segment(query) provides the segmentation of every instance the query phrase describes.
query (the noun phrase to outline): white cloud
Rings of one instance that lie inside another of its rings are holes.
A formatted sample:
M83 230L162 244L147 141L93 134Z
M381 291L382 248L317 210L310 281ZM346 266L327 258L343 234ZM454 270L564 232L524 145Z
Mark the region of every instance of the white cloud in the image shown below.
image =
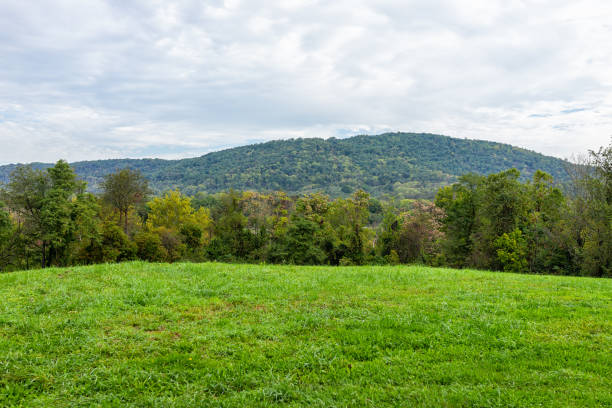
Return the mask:
M612 3L605 0L477 1L340 0L331 2L313 0L259 1L94 1L61 0L52 4L9 2L0 5L0 163L126 157L178 157L198 155L219 148L276 138L317 136L326 137L396 130L441 133L452 136L501 141L563 157L608 143L612 134L612 22Z

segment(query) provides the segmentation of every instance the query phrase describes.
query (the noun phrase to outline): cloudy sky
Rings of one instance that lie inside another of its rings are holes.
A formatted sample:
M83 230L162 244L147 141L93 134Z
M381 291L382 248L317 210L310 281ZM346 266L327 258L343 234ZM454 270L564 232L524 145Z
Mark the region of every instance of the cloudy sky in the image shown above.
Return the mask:
M272 139L296 137L339 137L395 131L427 132L504 142L564 158L609 143L612 135L612 2L608 0L418 0L261 0L108 0L0 1L0 163L133 157L181 158L200 155L213 150Z

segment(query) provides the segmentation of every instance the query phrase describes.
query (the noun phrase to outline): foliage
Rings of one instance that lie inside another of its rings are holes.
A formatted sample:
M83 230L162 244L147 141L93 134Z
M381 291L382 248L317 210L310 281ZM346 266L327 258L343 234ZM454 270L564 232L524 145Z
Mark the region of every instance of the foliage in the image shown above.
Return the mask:
M178 230L183 226L188 224L196 226L206 231L210 226L211 221L207 210L202 207L195 211L191 205L191 199L183 195L177 190L166 193L163 197L155 197L147 204L150 209L148 213L147 224L149 228L153 228L164 227L169 229Z
M230 191L216 194L201 193L192 198L174 189L145 203L136 199L146 193L146 181L127 170L109 176L109 190L99 198L84 192L85 186L63 160L45 171L19 167L1 193L6 206L0 206L0 268L4 271L31 268L37 261L43 267L124 261L136 258L156 262L215 260L229 262L296 264L301 265L345 265L416 263L429 265L480 268L528 273L577 274L592 276L612 276L612 210L610 148L591 153L589 162L575 167L571 193L565 196L550 174L535 170L531 180L525 180L516 168L487 175L465 174L452 185L440 188L435 201L406 199L376 199L364 190L358 190L348 197L331 198L321 192L292 196L280 191L268 193ZM132 194L121 209L108 198L111 191L117 198ZM123 184L130 194L119 191Z
M445 216L441 218L443 237L440 243L444 260L454 267L476 267L520 272L573 274L577 267L568 248L577 247L577 243L571 244L567 238L568 201L555 185L551 176L541 171L535 173L532 181L521 183L518 171L513 169L485 177L474 175L463 176L458 183L440 190L435 201L436 205L444 210Z
M473 250L474 243L472 238L476 228L476 213L478 205L478 199L477 192L483 182L484 177L474 174L468 174L460 177L458 182L450 186L440 189L435 200L435 205L443 210L445 214L442 220L441 231L445 234L445 238L442 242L443 251L449 264L456 267L467 265Z
M193 223L187 223L180 226L179 232L182 236L182 240L185 244L188 249L194 251L202 247L204 243L203 238L203 230L201 225Z
M138 258L144 260L152 262L163 262L168 260L169 255L167 250L162 243L161 235L151 232L142 231L134 236L134 241L136 245Z
M88 264L120 262L132 260L136 259L137 248L135 243L130 240L120 227L113 223L106 222L101 227L102 231L96 238L91 240L88 246L84 246L79 256L79 262Z
M582 167L578 177L574 181L575 187L574 191L576 196L572 202L576 216L569 223L576 245L579 249L577 256L581 273L585 275L612 277L612 143L606 148L601 148L597 152L591 151L585 166Z
M119 224L122 225L126 234L128 233L128 215L129 211L133 206L144 203L149 192L148 181L139 171L126 168L116 172L106 175L101 185L103 201L112 206L119 214Z
M5 270L14 265L16 256L14 252L16 247L15 243L16 233L15 228L9 214L5 209L5 205L0 201L0 270Z
M440 241L443 237L440 221L444 215L443 211L432 203L417 200L410 203L406 209L389 207L386 212L381 225L377 245L377 250L379 254L387 259L389 263L413 263L438 264L441 256Z
M389 133L376 136L357 136L345 139L296 139L275 141L214 152L197 158L172 161L158 160L110 160L74 163L75 170L96 191L105 191L106 175L127 167L141 172L157 193L177 188L187 194L224 192L230 189L269 192L282 190L291 195L302 195L318 191L333 197L346 197L358 189L363 189L375 197L422 198L433 198L438 188L457 181L458 177L467 173L492 174L511 168L517 168L527 180L539 169L551 174L557 181L565 181L564 161L508 145L482 141L452 138L440 135L405 133ZM0 181L7 180L12 166L0 167Z
M68 265L73 261L74 251L73 246L86 242L94 232L95 225L92 219L97 210L97 203L90 194L84 192L85 184L77 180L72 168L64 161L60 160L55 165L45 171L34 170L30 167L18 167L11 176L11 180L1 192L9 210L14 213L24 237L24 253L29 253L28 249L35 251L40 260L39 264L42 268L53 265Z
M498 259L504 271L519 273L524 273L528 271L527 257L527 243L523 236L522 231L518 229L516 229L510 233L505 233L503 234L495 240L495 246L497 249L497 253Z
M319 228L318 224L308 219L301 217L296 217L290 225L287 233L286 244L287 261L299 265L315 265L325 263L326 255L319 246L319 242L317 236L319 232Z

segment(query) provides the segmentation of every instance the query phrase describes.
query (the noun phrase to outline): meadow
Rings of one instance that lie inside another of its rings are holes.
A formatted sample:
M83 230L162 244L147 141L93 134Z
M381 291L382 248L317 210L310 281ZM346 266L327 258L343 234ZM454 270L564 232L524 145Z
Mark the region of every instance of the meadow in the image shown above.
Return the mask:
M55 268L0 274L0 406L37 406L234 407L255 406L364 407L612 407L612 280L605 279L517 274L411 266L311 267L221 264L154 264L134 262L70 268Z

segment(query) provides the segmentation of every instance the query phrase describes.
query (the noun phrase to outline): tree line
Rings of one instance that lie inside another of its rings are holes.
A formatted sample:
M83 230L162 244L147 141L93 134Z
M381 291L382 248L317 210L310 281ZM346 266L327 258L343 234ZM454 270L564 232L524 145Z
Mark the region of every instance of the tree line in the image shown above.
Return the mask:
M2 271L125 261L138 259L155 262L204 261L338 265L420 263L429 265L498 270L526 273L542 273L612 277L612 145L589 153L588 158L568 169L572 182L562 191L549 174L537 170L530 181L522 181L519 170L513 169L489 175L466 174L452 185L440 188L434 200L377 200L362 190L355 191L350 197L331 199L320 192L292 197L281 191L269 193L230 191L214 194L198 193L191 197L173 189L160 196L152 196L147 180L137 171L126 169L105 176L100 195L89 194L68 163L60 160L51 168L40 171L27 166L17 167L0 191L0 267Z

